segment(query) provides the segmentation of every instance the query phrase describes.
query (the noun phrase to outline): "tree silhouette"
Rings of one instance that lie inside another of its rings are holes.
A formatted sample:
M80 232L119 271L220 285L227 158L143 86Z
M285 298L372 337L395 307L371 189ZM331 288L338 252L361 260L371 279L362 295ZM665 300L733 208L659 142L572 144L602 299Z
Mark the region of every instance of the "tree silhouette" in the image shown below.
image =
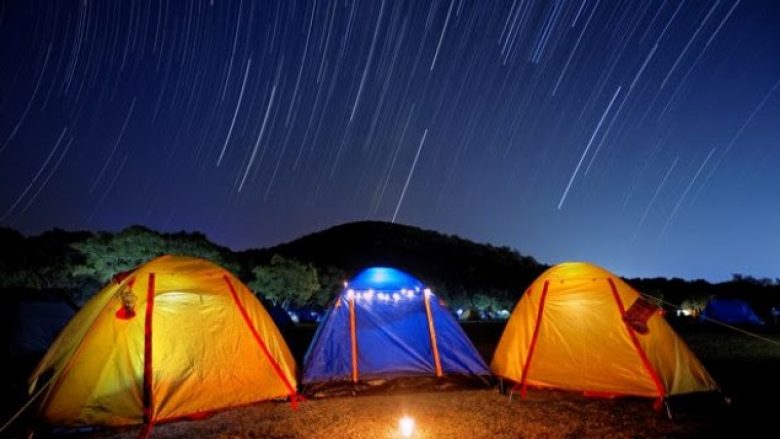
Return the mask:
M316 299L315 295L320 289L316 269L310 264L304 264L275 254L271 259L270 264L257 266L252 271L256 278L249 283L249 287L274 305L287 308L291 305L296 306L302 306L312 304Z

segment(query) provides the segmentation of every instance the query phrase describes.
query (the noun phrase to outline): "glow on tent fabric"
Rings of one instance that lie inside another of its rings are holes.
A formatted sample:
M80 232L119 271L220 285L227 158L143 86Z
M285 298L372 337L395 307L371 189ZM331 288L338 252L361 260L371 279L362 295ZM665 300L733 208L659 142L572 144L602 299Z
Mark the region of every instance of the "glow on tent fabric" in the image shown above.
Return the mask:
M625 312L641 295L612 273L588 263L564 263L551 268L537 278L524 294L513 312L497 347L491 366L496 375L526 385L557 388L615 395L631 395L660 398L672 395L717 389L717 385L693 353L658 312L647 320L648 334L637 333L622 319Z
M335 301L320 324L304 360L303 384L411 376L446 374L456 374L480 376L489 375L489 370L452 315L432 292L422 287L422 283L406 273L391 268L375 267L362 272L349 282L348 287ZM353 359L353 339L355 347Z
M70 322L52 345L31 377L31 392L45 373L53 372L53 381L42 397L40 412L46 422L61 425L123 425L159 422L274 398L294 396L296 384L294 360L280 333L261 304L241 282L227 271L205 260L184 257L164 256L143 265L118 282L112 282L92 298ZM132 313L127 310L128 296L135 301Z

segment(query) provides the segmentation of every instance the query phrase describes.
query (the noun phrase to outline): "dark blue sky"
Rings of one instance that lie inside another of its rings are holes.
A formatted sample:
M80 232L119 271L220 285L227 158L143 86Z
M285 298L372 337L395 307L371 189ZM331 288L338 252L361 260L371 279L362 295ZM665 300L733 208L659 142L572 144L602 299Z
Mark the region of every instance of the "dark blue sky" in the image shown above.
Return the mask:
M391 220L515 248L548 263L585 259L627 276L663 275L722 280L735 273L780 277L780 2L739 0L653 1L574 0L489 2L460 0L424 1L53 1L0 1L0 224L34 234L50 228L117 230L136 223L167 231L200 230L217 242L237 249L275 244L334 224L363 219Z

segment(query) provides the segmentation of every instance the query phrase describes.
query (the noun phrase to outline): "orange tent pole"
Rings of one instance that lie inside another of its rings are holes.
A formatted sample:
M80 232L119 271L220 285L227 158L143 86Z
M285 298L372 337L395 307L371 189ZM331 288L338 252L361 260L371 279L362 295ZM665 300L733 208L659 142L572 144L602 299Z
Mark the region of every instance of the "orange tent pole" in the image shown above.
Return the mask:
M655 409L660 410L662 401L665 396L665 390L657 374L651 365L649 360L641 346L635 333L629 324L624 319L624 325L641 360L645 369L652 379L659 394L659 397L655 404ZM608 278L607 280L609 284L620 313L621 321L625 313L625 308L618 294L617 289L612 279Z
M437 343L435 328L433 318L429 301L429 295L424 293L424 300L428 324L429 333L433 354L436 376L440 377L443 375Z
M356 327L354 296L349 297L350 332L351 342L352 364L352 379L353 383L357 383L358 379L358 365L357 350Z
M546 297L548 291L549 281L545 281L541 296L536 320L531 342L522 373L520 382L515 386L514 391L517 387L521 387L521 398L525 398L527 390L527 378L530 368L531 360L532 360L540 328Z

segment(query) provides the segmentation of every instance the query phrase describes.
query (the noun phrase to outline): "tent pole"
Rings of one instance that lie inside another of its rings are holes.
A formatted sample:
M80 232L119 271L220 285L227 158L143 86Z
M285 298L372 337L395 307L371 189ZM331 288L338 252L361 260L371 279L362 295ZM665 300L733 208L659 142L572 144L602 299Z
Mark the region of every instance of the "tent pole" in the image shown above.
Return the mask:
M356 328L355 305L354 300L354 296L349 297L350 333L351 343L352 365L352 379L354 385L358 382L358 364L357 351Z
M424 301L428 324L429 333L433 356L436 376L441 378L443 375L440 359L437 342L435 328L430 304L429 299L429 294L424 293Z

